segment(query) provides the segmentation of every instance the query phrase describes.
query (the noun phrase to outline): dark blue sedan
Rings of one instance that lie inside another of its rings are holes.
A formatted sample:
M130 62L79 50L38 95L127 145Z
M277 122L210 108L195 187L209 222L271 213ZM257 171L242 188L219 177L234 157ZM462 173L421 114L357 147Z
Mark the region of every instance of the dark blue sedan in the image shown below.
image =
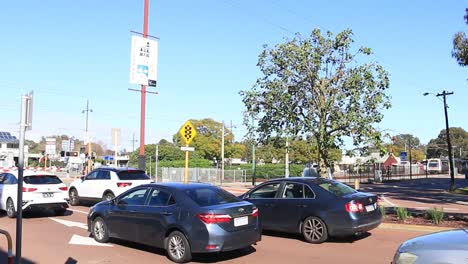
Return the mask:
M182 263L190 260L192 253L199 253L229 251L251 246L261 239L261 230L258 215L258 209L249 202L243 201L218 187L206 184L190 184L168 183L166 184L150 184L136 187L124 193L112 200L99 203L91 208L88 217L88 228L97 242L107 242L110 237L122 239L166 249L169 258L175 262Z
M340 182L321 178L305 177L285 178L268 181L252 189L240 197L254 204L259 210L263 229L291 233L301 233L309 243L320 243L326 241L329 236L348 236L376 228L382 222L382 216L377 204L378 196L357 191Z

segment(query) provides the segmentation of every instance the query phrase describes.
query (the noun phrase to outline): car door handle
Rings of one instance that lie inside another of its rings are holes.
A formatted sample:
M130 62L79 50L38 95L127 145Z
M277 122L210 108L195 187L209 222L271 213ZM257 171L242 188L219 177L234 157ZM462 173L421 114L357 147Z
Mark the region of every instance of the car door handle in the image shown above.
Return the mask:
M275 205L273 204L265 204L266 207L273 207Z
M165 211L161 213L162 215L169 216L173 214L173 212L171 212Z
M306 206L308 205L297 205L297 207L304 208L308 207Z

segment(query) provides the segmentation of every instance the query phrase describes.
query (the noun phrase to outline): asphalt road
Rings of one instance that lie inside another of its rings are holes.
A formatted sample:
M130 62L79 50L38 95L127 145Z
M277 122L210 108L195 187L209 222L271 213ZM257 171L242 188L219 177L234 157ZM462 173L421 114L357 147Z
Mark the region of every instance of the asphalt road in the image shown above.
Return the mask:
M377 184L361 184L361 190L374 193L384 197L383 201L389 206L397 206L410 208L418 210L424 210L435 207L443 210L448 213L468 214L468 196L464 195L448 193L447 190L450 184L450 178L432 178L426 179L416 179L409 181L408 180L395 182L389 182ZM468 180L460 178L456 179L457 187L468 187Z
M83 206L71 207L66 216L56 217L47 213L26 214L23 223L23 245L22 250L25 264L34 263L65 263L69 264L80 263L172 263L165 257L165 252L159 249L128 242L114 240L108 244L95 243L86 230L86 218L89 207ZM239 251L217 254L200 254L194 256L194 263L286 263L290 261L297 263L346 263L367 264L390 263L393 253L400 243L409 238L424 234L420 232L376 229L359 237L351 239L335 239L319 245L308 244L298 236L275 233L265 233L259 243L252 247ZM15 231L15 220L7 218L4 214L0 214L0 227L9 231L14 237ZM2 238L0 245L0 263L6 263L6 244Z

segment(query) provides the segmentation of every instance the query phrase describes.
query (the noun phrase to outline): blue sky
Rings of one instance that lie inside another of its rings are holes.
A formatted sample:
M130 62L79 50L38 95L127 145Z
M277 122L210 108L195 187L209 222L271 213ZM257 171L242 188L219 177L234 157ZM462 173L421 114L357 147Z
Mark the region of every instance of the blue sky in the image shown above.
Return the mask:
M425 143L436 136L444 126L443 106L437 98L421 96L424 91L437 93L445 89L456 93L448 98L450 125L468 129L468 68L459 67L451 56L452 37L455 32L468 30L462 18L468 1L386 1L226 0L187 1L151 0L149 33L160 38L159 48L158 95L147 95L147 144L163 138L170 139L187 119L211 118L235 124L234 133L239 140L245 132L242 122L243 105L238 92L252 86L259 75L256 65L263 44L273 45L293 36L296 31L306 36L316 27L337 32L347 28L353 29L357 45L365 45L372 48L375 54L373 58L389 71L391 79L390 91L393 107L385 112L385 118L379 127L393 133L410 133L417 136ZM1 108L0 129L17 133L21 95L31 90L35 92L34 119L33 129L26 137L33 139L52 134L67 134L83 138L84 116L81 112L89 99L93 112L90 116L91 133L94 138L110 145L112 127L122 128L122 147L131 148L132 133L139 137L140 94L127 89L139 87L129 84L130 30L142 31L143 0L125 0L103 1L94 0L64 1L6 1L0 9L0 27L2 34L0 45L0 78Z

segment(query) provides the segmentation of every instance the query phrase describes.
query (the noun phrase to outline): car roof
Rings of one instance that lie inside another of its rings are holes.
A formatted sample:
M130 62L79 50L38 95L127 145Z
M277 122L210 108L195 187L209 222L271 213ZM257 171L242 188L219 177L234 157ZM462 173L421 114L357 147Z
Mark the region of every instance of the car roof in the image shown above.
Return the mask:
M281 178L273 179L266 182L286 182L284 181L303 183L310 183L319 184L325 182L333 182L333 180L317 177L290 177L286 178Z
M56 176L56 175L50 172L39 171L31 170L24 170L23 172L23 176L30 176L41 175ZM15 176L16 177L18 177L18 171L9 171L4 173L9 173Z
M149 187L164 187L172 189L185 190L189 190L206 187L216 187L216 186L206 183L190 183L186 184L177 182L167 182L163 183L152 183L144 185L142 186Z
M129 171L143 171L144 173L144 170L141 170L137 168L129 167L100 167L95 169L96 170L108 170L116 172Z

